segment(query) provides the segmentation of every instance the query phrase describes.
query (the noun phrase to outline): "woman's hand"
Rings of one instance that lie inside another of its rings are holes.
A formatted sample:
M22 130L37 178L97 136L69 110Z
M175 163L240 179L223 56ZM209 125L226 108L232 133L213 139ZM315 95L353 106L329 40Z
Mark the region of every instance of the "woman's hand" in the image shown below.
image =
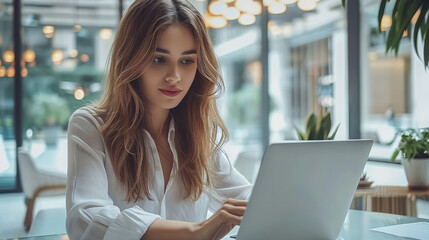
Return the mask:
M214 240L220 239L230 232L236 225L240 225L248 201L243 200L227 199L220 209L215 213L208 219L200 223L199 234L201 237L201 239L208 240Z

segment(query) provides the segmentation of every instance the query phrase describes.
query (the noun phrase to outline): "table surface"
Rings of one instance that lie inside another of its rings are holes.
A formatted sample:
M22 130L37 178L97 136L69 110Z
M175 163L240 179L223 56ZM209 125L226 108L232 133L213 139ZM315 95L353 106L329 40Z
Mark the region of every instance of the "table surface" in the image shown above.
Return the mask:
M421 222L429 222L429 219L424 219L391 214L353 210L349 210L338 239L353 240L369 239L373 240L382 239L409 239L402 237L370 230L379 227L408 223ZM19 239L32 240L67 240L68 236L64 234L55 235L32 237L25 237ZM222 240L231 240L230 235L235 235L238 231L240 227L236 227ZM429 237L429 230L428 235Z

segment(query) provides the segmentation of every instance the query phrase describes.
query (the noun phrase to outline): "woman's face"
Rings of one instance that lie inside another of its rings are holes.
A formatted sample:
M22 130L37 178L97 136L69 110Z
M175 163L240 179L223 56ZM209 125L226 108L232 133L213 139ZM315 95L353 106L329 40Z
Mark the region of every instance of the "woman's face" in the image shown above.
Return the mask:
M171 109L177 106L187 93L194 80L197 68L197 47L193 36L190 30L182 24L173 24L160 33L156 46L156 50L154 58L150 67L143 74L140 80L140 87L146 101L148 101L149 111L157 111L162 109L167 110Z

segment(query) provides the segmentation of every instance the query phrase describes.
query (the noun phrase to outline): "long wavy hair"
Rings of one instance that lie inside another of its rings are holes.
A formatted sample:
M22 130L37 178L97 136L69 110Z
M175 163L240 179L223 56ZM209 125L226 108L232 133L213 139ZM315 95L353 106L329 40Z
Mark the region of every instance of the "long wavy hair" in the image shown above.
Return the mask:
M110 53L110 64L104 96L95 109L104 122L101 132L116 176L119 181L126 189L126 200L134 202L144 198L151 199L149 188L151 183L148 165L148 154L145 148L144 131L147 119L147 105L139 89L139 79L152 63L159 34L173 24L184 24L192 33L197 44L197 71L193 82L187 94L178 106L170 110L176 127L175 141L178 155L179 173L186 189L185 198L198 199L206 187L210 185L215 178L213 161L217 153L228 138L228 134L225 126L219 115L216 104L216 99L224 87L219 68L205 24L203 17L194 6L185 0L136 0L129 8L120 22Z

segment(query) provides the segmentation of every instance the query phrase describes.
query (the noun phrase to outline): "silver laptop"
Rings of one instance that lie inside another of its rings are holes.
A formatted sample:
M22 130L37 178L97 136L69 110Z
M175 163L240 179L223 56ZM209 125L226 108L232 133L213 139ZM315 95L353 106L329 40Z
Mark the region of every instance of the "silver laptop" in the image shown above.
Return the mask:
M237 236L238 240L307 239L336 239L339 234L349 208L372 145L372 140L348 140L344 141L299 141L275 143L269 145L265 152L256 181Z

